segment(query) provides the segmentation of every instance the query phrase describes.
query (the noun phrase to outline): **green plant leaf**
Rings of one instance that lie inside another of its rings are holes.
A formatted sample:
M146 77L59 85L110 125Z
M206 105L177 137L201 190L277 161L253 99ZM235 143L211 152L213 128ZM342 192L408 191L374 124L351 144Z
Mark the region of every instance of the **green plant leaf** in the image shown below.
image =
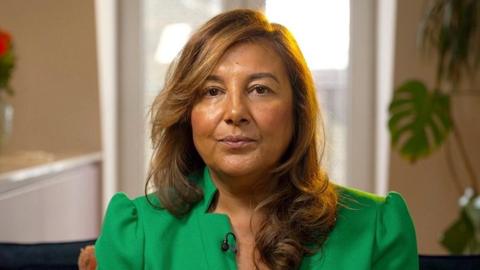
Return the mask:
M0 57L0 88L3 88L8 87L10 78L11 78L12 72L15 66L15 58L12 51L8 51L6 54Z
M451 254L463 254L466 249L471 241L475 237L475 233L473 225L465 210L462 209L459 217L445 232L440 242Z
M417 42L424 52L433 51L437 56L437 76L436 81L440 83L444 81L452 83L454 92L462 80L466 75L470 77L474 75L479 66L478 63L480 56L480 48L479 44L480 36L480 1L476 0L430 0L418 29L417 38Z
M415 80L410 80L401 85L395 92L389 107L390 116L388 126L390 131L392 144L404 157L413 162L430 154L444 142L452 128L452 121L450 117L450 101L448 96L437 91L429 92L426 87L422 82Z

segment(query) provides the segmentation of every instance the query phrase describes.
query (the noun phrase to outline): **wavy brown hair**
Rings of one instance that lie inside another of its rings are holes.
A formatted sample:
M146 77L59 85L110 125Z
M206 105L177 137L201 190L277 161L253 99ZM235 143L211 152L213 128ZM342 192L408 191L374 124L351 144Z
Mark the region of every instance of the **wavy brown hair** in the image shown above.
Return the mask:
M227 50L233 46L243 42L269 41L283 60L286 68L293 93L294 130L291 142L275 169L271 173L273 178L278 179L275 191L257 206L256 210L267 214L255 235L255 246L261 261L272 269L296 269L300 266L303 256L312 254L324 243L336 220L337 195L333 186L322 169L321 164L325 143L323 124L316 98L313 80L304 58L294 38L286 28L278 24L270 23L262 13L252 10L240 9L223 13L211 19L193 34L174 63L170 67L164 88L155 100L151 108L153 154L146 189L151 180L162 206L176 216L187 214L192 206L203 198L202 190L193 182L189 180L188 176L204 168L205 164L194 147L190 119L191 110L200 94L202 86Z

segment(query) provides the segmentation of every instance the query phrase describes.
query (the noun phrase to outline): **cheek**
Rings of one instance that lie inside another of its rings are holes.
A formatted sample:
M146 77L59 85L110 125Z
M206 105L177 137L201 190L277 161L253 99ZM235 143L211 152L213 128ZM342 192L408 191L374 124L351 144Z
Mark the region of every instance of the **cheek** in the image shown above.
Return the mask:
M195 141L196 136L199 134L203 133L202 130L202 126L204 125L200 124L203 122L203 118L199 111L198 110L194 108L191 113L191 119L192 133Z
M192 132L194 136L203 136L208 135L209 132L212 127L214 119L210 111L202 106L196 106L192 109L191 118Z
M205 153L208 152L208 140L205 139L208 137L210 126L209 128L209 123L208 118L205 113L201 108L194 107L191 113L191 117L192 137L195 148L201 157L205 160Z
M289 143L292 136L293 130L293 113L291 105L282 103L271 107L262 109L259 113L261 114L261 120L259 124L263 130L265 134L272 136L275 141L281 141L287 144Z

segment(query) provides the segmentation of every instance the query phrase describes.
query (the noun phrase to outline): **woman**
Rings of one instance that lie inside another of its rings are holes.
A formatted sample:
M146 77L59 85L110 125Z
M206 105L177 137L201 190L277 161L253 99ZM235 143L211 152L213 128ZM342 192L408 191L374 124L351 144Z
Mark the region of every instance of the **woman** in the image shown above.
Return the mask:
M319 113L312 76L292 35L281 25L269 23L263 14L250 10L233 10L219 15L210 20L193 35L172 67L164 88L152 107L152 137L154 149L149 179L153 181L156 193L131 200L121 193L113 197L108 208L101 234L95 246L99 269L363 269L418 269L415 233L406 205L399 194L391 193L385 198L333 185L321 168L324 139L317 134Z

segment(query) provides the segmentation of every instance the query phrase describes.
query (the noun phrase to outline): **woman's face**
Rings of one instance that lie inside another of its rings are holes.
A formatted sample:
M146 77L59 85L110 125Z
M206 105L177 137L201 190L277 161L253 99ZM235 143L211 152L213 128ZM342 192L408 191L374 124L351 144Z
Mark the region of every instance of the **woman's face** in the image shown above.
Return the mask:
M194 144L198 152L207 166L215 172L229 176L262 176L275 166L291 141L293 129L293 112L292 91L285 67L280 57L268 41L242 43L235 46L227 51L203 86L200 100L193 107L191 117Z

